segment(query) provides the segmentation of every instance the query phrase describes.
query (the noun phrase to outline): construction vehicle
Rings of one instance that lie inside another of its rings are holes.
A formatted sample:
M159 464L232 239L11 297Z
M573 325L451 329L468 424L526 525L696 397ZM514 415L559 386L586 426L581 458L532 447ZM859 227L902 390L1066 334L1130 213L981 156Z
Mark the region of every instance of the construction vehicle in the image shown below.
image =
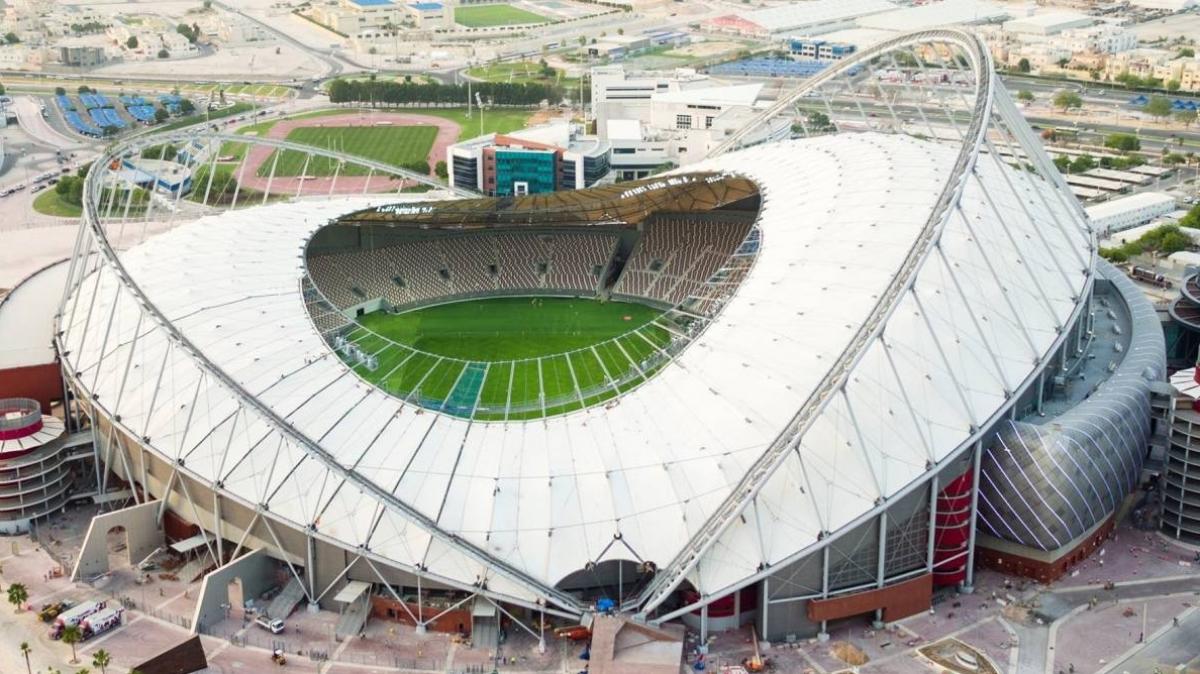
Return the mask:
M53 621L62 613L73 607L73 602L67 600L62 601L45 603L39 613L39 620L45 623L49 623Z
M87 617L80 624L81 640L84 641L109 631L121 625L124 608L118 606L113 608L102 610Z
M752 626L752 639L754 650L753 656L744 660L742 664L747 671L752 673L763 672L766 668L766 662L761 656L759 648L759 643L757 637L756 629Z
M50 637L57 640L61 637L64 629L69 626L77 626L86 618L107 608L107 601L86 601L71 609L60 613L54 620L50 633Z
M556 637L568 639L572 641L581 641L589 639L591 635L591 631L588 627L581 625L564 627L553 630Z
M286 664L286 658L282 650L277 649L273 651L271 657L272 661L276 663L277 665L282 666Z

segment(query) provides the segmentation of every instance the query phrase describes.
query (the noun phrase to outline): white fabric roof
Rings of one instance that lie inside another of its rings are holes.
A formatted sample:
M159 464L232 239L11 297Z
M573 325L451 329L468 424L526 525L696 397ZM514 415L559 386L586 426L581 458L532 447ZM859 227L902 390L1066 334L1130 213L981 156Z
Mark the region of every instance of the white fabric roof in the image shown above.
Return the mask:
M857 22L860 27L905 32L955 24L972 24L989 22L1007 18L1011 15L1007 8L986 0L942 0L934 3L903 8L860 18Z
M909 251L949 176L959 148L904 136L861 132L762 145L688 167L747 175L762 188L762 249L744 283L703 335L657 376L621 398L621 403L531 422L486 423L417 410L363 382L332 353L313 327L299 292L304 242L332 217L366 206L370 200L332 199L258 207L206 217L156 237L122 256L129 273L153 302L202 353L277 415L339 462L411 506L448 532L549 586L592 561L631 557L622 545L611 545L616 533L642 559L668 563L718 506L757 456L778 436L859 327ZM947 456L998 408L1050 347L1085 283L1088 238L1076 214L1049 193L1052 186L985 154L941 240L887 325L888 350L875 343L858 364L843 396L830 404L783 467L773 475L742 523L734 523L691 575L703 592L723 588L814 544L820 531L836 531L925 474L927 462ZM82 285L101 316L117 305L107 352L98 366L101 339L82 339L84 315L67 316L67 341L80 380L111 405L121 392L121 423L201 480L215 481L248 504L269 503L271 514L301 526L314 521L319 533L410 568L420 562L439 577L466 584L487 577L490 590L532 600L538 592L495 571L341 477L258 417L156 330L143 324L133 355L129 351L138 322L135 302L116 291L114 272L106 268Z
M53 347L54 317L65 285L69 264L63 261L36 272L16 286L7 297L0 301L0 369L46 364L54 362L55 356Z
M800 31L808 27L851 19L894 9L898 6L886 0L813 0L802 2L797 2L740 13L740 16L772 32L793 30Z

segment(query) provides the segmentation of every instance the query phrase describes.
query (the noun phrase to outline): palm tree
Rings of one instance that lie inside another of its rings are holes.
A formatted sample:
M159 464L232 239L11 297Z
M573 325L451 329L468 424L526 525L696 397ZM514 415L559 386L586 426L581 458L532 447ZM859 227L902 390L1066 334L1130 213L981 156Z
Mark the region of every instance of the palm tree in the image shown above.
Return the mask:
M30 661L29 657L32 649L27 642L21 642L19 646L20 651L25 660L27 668L27 673L31 674L31 668Z
M83 668L78 669L76 674L90 674L90 670L85 667Z
M72 655L71 664L76 664L78 661L76 654L76 644L82 640L82 634L80 628L75 625L70 625L63 628L62 641L70 645L72 649Z
M28 598L28 592L25 586L20 583L12 583L8 589L8 599L9 603L13 604L17 612L20 612L21 607Z
M110 663L110 654L103 649L95 651L93 658L93 666L99 668L102 674L106 674L106 668Z

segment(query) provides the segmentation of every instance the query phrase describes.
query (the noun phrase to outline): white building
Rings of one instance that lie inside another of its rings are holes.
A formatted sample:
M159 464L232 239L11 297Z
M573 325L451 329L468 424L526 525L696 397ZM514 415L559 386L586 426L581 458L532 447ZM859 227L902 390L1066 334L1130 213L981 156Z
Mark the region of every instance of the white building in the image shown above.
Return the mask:
M1085 14L1074 12L1048 12L1006 21L1003 25L1004 30L1009 33L1042 36L1055 35L1069 29L1086 27L1095 23L1095 19Z
M1200 0L1130 0L1129 5L1144 9L1162 10L1172 12L1179 12L1198 7L1200 7Z
M1175 199L1170 195L1159 192L1142 192L1096 204L1085 209L1094 227L1100 236L1118 232L1142 225L1176 209Z
M605 66L592 69L593 114L597 124L597 136L612 144L612 169L619 179L643 178L667 163L686 165L704 158L708 151L749 119L762 88L761 83L715 86L704 76L687 69L678 70L670 76L652 75L630 75L622 66ZM772 126L770 133L775 137L779 129Z
M1088 53L1113 54L1136 48L1138 43L1137 35L1133 31L1121 26L1106 23L1080 28L1073 28L1062 31L1055 41L1058 45L1074 53Z

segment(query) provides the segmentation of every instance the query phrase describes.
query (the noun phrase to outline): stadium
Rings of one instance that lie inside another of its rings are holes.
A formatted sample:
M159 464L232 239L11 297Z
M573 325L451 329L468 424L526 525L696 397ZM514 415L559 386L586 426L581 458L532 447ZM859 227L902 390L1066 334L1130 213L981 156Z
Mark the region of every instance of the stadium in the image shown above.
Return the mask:
M970 590L978 563L1046 580L1066 572L1101 541L1138 480L1151 426L1150 386L1164 377L1164 344L1152 308L1124 276L1098 258L1091 225L996 77L985 45L967 32L940 30L907 35L860 52L783 95L753 123L684 171L583 190L498 198L411 189L429 176L286 141L206 134L183 139L196 172L189 200L174 192L132 215L110 171L89 174L84 219L58 317L56 341L75 411L90 419L106 481L129 486L136 505L96 517L73 574L80 579L108 568L102 536L114 526L130 532L130 557L181 537L209 561L192 629L217 621L232 577L255 593L287 575L283 616L300 603L345 609L347 635L375 596L394 602L398 620L436 628L430 597L473 606L471 630L486 644L503 620L543 615L562 625L588 619L602 598L651 625L681 620L703 632L752 622L765 639L824 634L830 621L859 618L887 622L928 609L935 593ZM286 192L223 190L213 184L220 146L236 139L335 163L334 175L291 181ZM756 127L782 114L799 119L791 140L749 144ZM350 165L368 180L340 190L337 177ZM112 150L112 160L142 148L135 139ZM133 231L158 232L135 246L122 243Z

